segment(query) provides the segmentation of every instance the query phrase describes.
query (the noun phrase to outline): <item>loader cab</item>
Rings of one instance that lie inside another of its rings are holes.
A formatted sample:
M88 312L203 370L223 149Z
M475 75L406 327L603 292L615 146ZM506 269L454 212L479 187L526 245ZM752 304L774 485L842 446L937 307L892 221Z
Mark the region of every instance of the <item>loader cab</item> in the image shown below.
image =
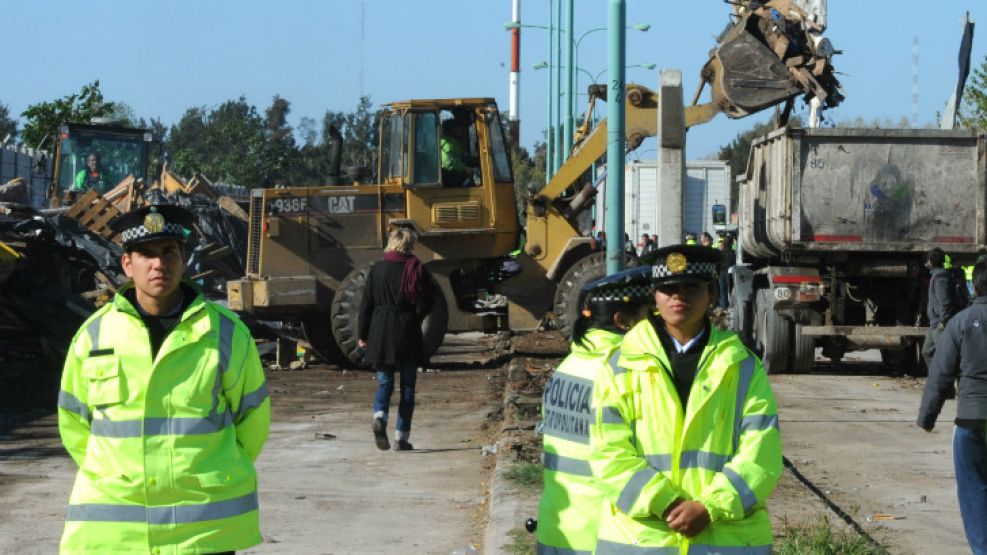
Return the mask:
M419 100L389 104L380 113L378 172L382 189L403 191L405 198L405 215L388 220L389 225L409 225L419 233L423 245L433 249L444 258L489 257L505 255L516 246L518 223L511 165L506 137L496 104L492 99L455 99L451 100Z
M84 124L66 123L61 126L55 150L53 180L49 192L49 200L52 206L69 203L91 189L102 195L115 187L121 182L131 177L135 180L146 179L149 147L152 138L150 132L142 129L126 128L110 124Z

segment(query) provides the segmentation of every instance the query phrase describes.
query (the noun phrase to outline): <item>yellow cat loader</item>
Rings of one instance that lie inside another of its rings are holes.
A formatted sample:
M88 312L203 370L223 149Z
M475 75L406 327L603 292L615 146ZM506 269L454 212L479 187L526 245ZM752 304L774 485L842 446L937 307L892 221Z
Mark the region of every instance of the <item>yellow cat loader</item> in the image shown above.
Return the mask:
M416 251L437 282L441 296L422 326L429 353L438 348L445 333L509 328L515 330L534 329L550 310L566 332L575 318L579 291L586 282L604 275L604 253L592 250L591 239L581 235L576 219L590 206L595 191L589 177L591 164L606 153L606 121L580 134L569 158L543 190L531 193L526 200L526 229L519 226L513 174L503 124L495 100L488 98L394 101L379 112L375 180L356 173L347 178L331 175L333 185L252 190L251 197L246 278L227 283L229 307L258 319L295 323L321 358L344 358L358 363L357 330L359 307L369 265L381 258L389 228L404 226L416 231L420 238ZM702 71L703 83L711 85L711 102L686 107L686 126L704 123L721 111L736 119L805 94L832 106L842 99L826 52L817 52L807 16L786 0L773 0L737 13ZM626 95L626 126L629 149L657 132L657 93L639 85L628 85ZM442 149L450 141L457 141L465 171L443 168ZM606 88L590 87L594 101ZM509 256L522 242L523 252Z

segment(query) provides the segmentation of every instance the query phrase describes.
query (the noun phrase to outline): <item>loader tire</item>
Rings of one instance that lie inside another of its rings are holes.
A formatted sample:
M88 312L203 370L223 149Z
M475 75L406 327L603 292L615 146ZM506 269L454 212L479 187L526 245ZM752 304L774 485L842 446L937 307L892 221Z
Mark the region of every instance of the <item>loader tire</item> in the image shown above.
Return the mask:
M585 285L594 280L602 278L606 275L606 252L597 252L584 257L575 262L564 274L557 286L553 306L556 323L558 329L566 339L571 339L573 325L578 318L580 308L580 292ZM637 265L636 257L632 257L628 255L625 259L625 267L629 268Z
M348 364L348 360L338 346L332 332L330 324L330 315L326 312L321 314L311 314L302 319L302 327L306 340L315 356L324 363L331 364Z
M346 360L359 367L369 367L363 359L364 350L358 346L360 307L370 266L364 268L353 270L340 284L334 295L331 307L331 330L336 344ZM432 284L436 293L432 309L422 322L425 355L429 357L437 351L444 338L448 323L448 306L441 289L433 279Z
M789 352L791 340L790 322L773 310L772 293L770 289L763 289L757 292L758 333L757 342L762 354L762 362L769 375L789 372Z

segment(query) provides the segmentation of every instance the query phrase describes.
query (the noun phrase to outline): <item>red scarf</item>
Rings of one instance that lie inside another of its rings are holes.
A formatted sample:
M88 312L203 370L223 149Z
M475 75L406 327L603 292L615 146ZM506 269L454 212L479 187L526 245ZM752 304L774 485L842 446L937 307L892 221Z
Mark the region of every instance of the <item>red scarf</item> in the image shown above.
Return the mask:
M421 291L421 283L424 277L424 268L420 260L413 255L409 254L406 255L396 251L389 251L384 253L384 260L391 262L397 262L405 264L402 276L400 292L403 299L410 304L417 304L419 295Z

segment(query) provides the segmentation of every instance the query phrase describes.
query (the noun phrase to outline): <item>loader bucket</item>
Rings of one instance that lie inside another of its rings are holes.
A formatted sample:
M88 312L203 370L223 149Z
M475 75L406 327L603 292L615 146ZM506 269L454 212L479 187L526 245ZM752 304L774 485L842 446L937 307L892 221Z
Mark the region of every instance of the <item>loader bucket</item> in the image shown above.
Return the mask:
M717 46L710 53L710 57L701 74L703 82L711 85L712 105L732 118L740 118L804 94L806 102L814 97L820 99L825 107L834 107L843 99L842 90L830 61L833 54L837 53L829 42L821 37L821 29L810 22L806 14L786 0L769 0L764 3L742 8L740 12L719 38Z

